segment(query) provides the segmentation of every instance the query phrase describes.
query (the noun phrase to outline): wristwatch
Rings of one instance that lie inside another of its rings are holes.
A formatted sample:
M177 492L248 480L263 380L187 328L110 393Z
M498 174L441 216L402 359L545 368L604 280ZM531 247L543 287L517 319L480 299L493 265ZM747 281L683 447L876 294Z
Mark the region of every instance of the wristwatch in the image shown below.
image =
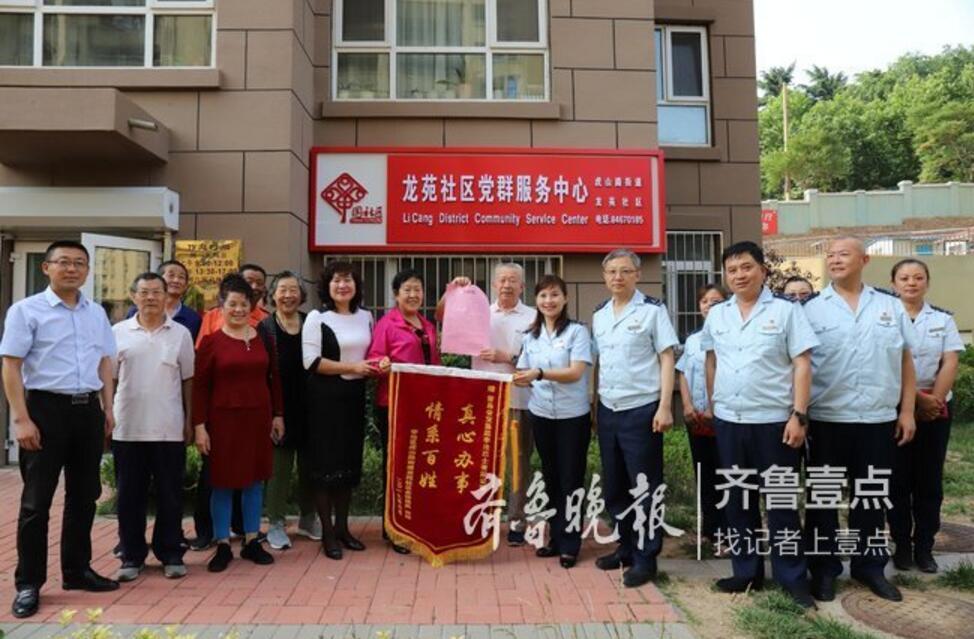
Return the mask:
M796 417L799 423L803 428L808 426L809 421L807 413L804 413L797 410L793 410L792 415Z

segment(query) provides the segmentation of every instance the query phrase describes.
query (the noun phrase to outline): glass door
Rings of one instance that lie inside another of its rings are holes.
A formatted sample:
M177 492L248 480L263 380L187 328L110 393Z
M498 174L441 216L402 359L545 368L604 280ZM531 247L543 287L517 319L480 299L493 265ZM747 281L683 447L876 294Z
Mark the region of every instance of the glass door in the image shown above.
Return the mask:
M105 309L111 323L116 323L124 318L131 304L129 296L129 287L136 276L144 272L157 269L162 260L162 243L158 241L82 233L81 241L88 251L90 256L91 267L82 291L88 298L102 305Z

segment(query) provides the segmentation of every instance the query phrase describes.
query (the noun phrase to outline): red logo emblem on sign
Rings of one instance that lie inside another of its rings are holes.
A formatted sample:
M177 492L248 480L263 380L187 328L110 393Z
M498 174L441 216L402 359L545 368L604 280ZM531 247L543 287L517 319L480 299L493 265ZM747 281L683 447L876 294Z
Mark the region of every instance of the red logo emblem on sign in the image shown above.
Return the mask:
M342 224L346 222L346 212L364 198L368 192L363 186L347 173L342 173L322 191L321 198L327 203L340 215Z

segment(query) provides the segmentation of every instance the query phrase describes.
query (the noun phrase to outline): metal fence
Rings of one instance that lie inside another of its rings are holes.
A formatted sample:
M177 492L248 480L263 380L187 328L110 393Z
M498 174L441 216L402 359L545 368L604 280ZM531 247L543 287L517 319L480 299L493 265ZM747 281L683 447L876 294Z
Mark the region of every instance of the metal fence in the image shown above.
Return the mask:
M546 273L562 274L562 256L530 256L520 255L498 256L472 255L401 255L397 256L337 256L327 259L348 261L357 266L362 277L364 292L363 303L379 316L395 305L391 288L392 280L397 272L409 268L419 271L424 277L424 304L421 312L432 318L438 298L452 279L459 276L467 276L480 288L490 294L492 273L496 265L502 263L517 263L524 269L525 303L533 305L535 283Z
M672 231L667 233L667 252L662 264L663 286L664 296L673 325L682 341L691 333L703 326L696 302L696 291L705 284L722 280L720 257L722 249L722 233L710 231Z

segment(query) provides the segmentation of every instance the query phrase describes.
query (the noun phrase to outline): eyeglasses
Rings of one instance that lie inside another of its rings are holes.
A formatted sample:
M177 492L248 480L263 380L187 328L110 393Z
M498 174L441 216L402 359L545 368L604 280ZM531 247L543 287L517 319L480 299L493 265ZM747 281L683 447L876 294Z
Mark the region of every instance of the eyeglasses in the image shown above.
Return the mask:
M628 268L624 269L620 269L604 270L603 272L606 277L613 278L619 276L628 277L637 273L636 269Z
M79 270L86 269L88 266L88 261L84 259L79 259L73 260L66 258L62 258L54 261L47 261L48 264L53 264L62 269L73 267Z

